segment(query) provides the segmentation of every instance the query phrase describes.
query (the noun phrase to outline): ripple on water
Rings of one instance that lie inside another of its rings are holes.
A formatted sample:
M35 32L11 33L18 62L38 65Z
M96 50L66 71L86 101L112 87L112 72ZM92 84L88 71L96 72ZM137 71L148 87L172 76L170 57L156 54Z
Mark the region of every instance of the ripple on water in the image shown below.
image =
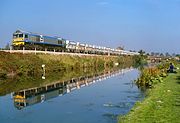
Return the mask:
M135 100L139 99L143 96L139 94L140 95L128 95L127 98L134 100Z
M110 102L108 103L103 104L104 107L115 108L127 108L131 107L134 103L135 102L120 102L116 104L114 104Z
M128 90L126 91L122 91L123 93L132 94L139 94L139 92L138 91Z

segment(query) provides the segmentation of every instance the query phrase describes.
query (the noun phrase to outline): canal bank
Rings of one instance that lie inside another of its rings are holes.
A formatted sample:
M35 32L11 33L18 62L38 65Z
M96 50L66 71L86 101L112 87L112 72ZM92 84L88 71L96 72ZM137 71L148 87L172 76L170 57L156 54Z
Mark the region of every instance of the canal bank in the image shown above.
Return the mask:
M14 76L34 76L40 74L42 74L42 65L45 65L46 72L53 72L66 71L84 69L99 69L112 68L117 65L121 66L121 67L125 66L128 67L132 66L134 61L133 60L135 56L107 56L103 55L95 56L80 56L60 55L40 54L30 54L12 53L2 52L1 50L0 55L0 78L3 79Z
M159 83L153 88L148 91L148 94L146 98L141 102L137 102L136 104L126 116L119 116L119 121L117 122L130 123L150 123L155 122L170 123L178 123L180 120L180 113L179 115L180 109L180 70L177 70L177 73L170 73L164 80L164 82L160 83ZM180 64L178 64L177 67L180 67Z

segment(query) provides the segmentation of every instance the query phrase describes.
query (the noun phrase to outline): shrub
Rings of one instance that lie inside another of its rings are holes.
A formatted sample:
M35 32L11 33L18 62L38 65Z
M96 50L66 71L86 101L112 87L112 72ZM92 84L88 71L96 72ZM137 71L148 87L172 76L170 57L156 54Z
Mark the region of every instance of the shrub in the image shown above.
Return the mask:
M163 77L166 77L167 75L167 73L163 70L165 69L161 69L157 67L148 67L144 68L141 72L140 76L136 81L136 82L139 86L143 86L150 87L154 86L155 84L163 82Z

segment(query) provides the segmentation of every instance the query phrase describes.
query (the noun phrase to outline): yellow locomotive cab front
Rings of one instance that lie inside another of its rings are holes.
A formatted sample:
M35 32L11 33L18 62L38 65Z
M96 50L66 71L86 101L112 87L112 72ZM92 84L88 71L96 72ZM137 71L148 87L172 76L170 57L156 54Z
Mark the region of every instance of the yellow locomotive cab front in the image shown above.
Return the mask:
M18 41L14 42L13 40L13 44L14 46L23 45L25 44L24 41Z
M13 42L14 47L15 46L22 45L26 44L24 42L24 38L22 37L14 37L12 42Z
M25 102L25 97L20 95L16 95L15 97L14 95L14 101L17 102Z

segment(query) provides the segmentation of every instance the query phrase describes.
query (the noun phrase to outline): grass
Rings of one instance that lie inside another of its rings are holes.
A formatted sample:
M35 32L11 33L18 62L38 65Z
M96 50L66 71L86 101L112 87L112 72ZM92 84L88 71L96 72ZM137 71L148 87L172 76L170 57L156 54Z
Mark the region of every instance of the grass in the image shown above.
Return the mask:
M133 60L132 56L105 56L93 56L95 57L87 56L76 56L62 55L58 55L40 54L34 55L36 54L28 54L12 53L0 52L0 79L5 79L10 75L29 76L33 76L39 74L37 73L42 73L42 70L41 65L44 64L46 65L46 72L53 72L58 71L56 72L67 70L77 70L86 68L90 69L91 68L97 69L108 68L112 68L114 67L114 63L118 62L121 66L125 65L126 66L132 66L133 62Z
M64 80L82 75L90 75L95 73L99 71L102 71L108 69L112 69L128 67L132 66L133 62L133 60L132 56L98 56L94 57L86 56L80 56L58 55L40 54L34 55L36 54L28 54L12 53L8 53L0 51L0 95L4 95L11 92L20 90L21 89L28 88L51 82L55 80ZM43 72L42 67L41 69L42 64L45 64L46 74L46 78L49 78L44 81L41 80L41 76ZM120 66L115 66L114 63L115 63L118 62Z
M162 83L158 83L154 88L149 90L147 97L141 102L137 102L136 104L129 113L125 116L119 116L119 117L118 121L124 123L179 123L180 121L180 70L177 70L177 73L175 74L172 73L167 76ZM177 67L180 67L180 64L178 64Z

